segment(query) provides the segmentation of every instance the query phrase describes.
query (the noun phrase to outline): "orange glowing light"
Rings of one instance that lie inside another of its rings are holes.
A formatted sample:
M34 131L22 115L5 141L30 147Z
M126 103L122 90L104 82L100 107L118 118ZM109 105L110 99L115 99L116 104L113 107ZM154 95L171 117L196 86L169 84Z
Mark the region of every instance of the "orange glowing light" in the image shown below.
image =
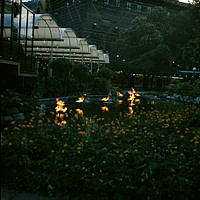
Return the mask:
M135 99L135 102L140 102L140 99Z
M131 96L131 94L135 94L136 93L134 89L132 87L132 90L127 92L130 94Z
M57 123L57 125L62 126L66 125L68 123L64 120L62 120L62 121Z
M57 111L55 112L63 111L61 112L66 112L67 110L66 106L64 109L65 104L64 101L57 99L56 100L57 105L55 109Z
M109 112L109 108L106 106L104 106L100 108L102 109L100 110L104 111Z
M79 97L77 101L75 101L79 103L84 102L85 98L83 97Z
M58 125L61 126L65 125L68 123L64 120L63 119L65 115L63 113L67 111L67 108L63 106L65 106L65 105L64 101L57 99L56 100L57 105L55 109L57 113L58 112L64 112L62 113L58 113L56 114L56 118L54 122ZM59 120L60 119L63 121L59 122Z
M129 111L132 115L134 111L132 107L129 107Z
M133 87L131 91L128 91L129 96L130 95L128 99L129 102L130 100L130 106L136 105L135 104L135 102L139 102L141 100L135 98L139 96L140 96L140 95L136 93L134 89L133 90Z
M132 100L129 105L131 106L131 107L135 105Z
M79 109L76 109L76 111L79 115L83 116L84 115L83 110Z
M109 96L107 97L105 97L100 100L104 101L107 101L111 98Z
M133 103L135 99L135 91L132 87L132 91L128 91L129 95L130 95L128 101L130 101L130 106L133 106L135 104Z
M119 92L118 91L117 96L123 97L124 95Z
M118 105L119 104L122 104L123 102L123 100L117 100Z

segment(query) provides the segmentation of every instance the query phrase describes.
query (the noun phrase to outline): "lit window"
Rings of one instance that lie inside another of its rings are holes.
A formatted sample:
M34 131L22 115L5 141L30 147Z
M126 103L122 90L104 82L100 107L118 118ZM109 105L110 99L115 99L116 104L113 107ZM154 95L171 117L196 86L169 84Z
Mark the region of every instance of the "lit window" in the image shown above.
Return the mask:
M120 0L116 0L116 7L120 7Z
M109 0L104 0L104 5L109 5Z
M137 11L141 11L142 7L142 5L137 5Z
M147 7L147 12L150 13L151 13L152 9L151 7Z
M131 10L131 7L132 3L131 2L127 2L126 8L130 10Z

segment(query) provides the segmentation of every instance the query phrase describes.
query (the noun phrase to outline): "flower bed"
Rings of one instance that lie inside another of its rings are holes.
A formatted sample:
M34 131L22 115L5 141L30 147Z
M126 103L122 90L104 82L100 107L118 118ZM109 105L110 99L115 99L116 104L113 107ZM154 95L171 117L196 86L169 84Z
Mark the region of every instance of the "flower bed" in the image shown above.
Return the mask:
M157 103L153 105L141 106L134 107L134 112L130 113L119 114L113 119L109 119L97 116L88 117L77 114L75 111L69 110L65 113L63 119L67 122L61 126L57 124L61 119L56 119L56 113L51 111L38 114L33 111L31 120L18 124L14 121L2 131L1 138L2 168L2 185L7 188L11 188L20 191L26 191L47 194L51 196L63 196L74 197L74 199L132 199L135 197L137 199L196 199L200 191L198 186L200 174L200 165L199 161L200 155L199 149L200 145L200 129L199 120L200 108L194 105L172 104Z

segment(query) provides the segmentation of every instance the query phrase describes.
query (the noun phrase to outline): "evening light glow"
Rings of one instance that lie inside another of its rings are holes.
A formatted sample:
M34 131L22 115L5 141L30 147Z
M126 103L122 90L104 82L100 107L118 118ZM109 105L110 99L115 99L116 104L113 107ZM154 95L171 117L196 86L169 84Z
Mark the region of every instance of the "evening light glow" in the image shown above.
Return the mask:
M178 0L181 2L188 3L192 2L189 0Z

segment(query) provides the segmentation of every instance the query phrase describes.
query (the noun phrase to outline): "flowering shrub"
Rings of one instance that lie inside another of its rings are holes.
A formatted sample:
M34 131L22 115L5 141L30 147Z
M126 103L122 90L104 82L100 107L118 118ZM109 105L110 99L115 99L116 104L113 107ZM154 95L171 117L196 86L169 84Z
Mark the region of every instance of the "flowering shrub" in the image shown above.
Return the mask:
M200 108L193 105L171 104L160 104L148 105L148 107L135 107L133 114L122 114L111 120L101 117L96 116L90 117L79 115L73 111L69 110L64 114L62 119L56 119L56 113L47 111L46 113L37 114L28 121L26 121L22 124L17 124L14 121L2 131L1 138L2 168L2 186L10 188L14 188L17 190L28 191L56 196L59 194L63 196L69 195L74 195L78 191L77 198L84 194L86 195L83 199L89 199L87 195L91 195L97 199L144 199L196 199L200 191L199 189L200 165L199 161L200 155L199 151L200 143L200 125L193 126L193 113L200 113ZM59 120L65 120L66 124L60 126L57 125Z

